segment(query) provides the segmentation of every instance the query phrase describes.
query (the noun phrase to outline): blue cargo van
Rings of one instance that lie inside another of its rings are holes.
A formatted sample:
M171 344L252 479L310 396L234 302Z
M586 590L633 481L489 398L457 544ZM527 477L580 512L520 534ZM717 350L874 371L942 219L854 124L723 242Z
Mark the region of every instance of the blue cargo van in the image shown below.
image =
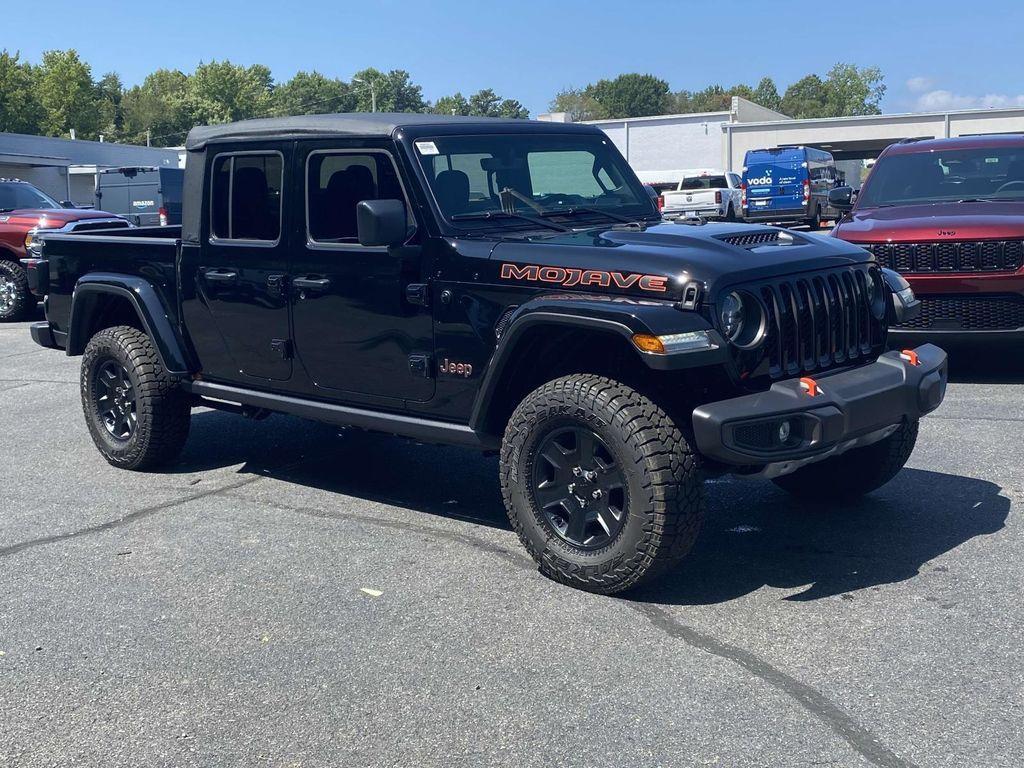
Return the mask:
M836 186L837 172L834 159L830 153L810 147L781 147L748 151L745 156L742 183L742 207L744 220L753 222L804 223L816 230L828 213L828 192Z

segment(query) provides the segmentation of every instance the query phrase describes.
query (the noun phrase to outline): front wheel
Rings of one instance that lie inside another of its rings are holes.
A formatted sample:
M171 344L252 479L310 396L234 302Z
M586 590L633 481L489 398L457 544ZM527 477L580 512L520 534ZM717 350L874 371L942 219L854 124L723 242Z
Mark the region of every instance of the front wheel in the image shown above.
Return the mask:
M545 575L570 586L605 594L621 592L652 580L686 556L696 538L703 518L704 492L697 459L682 433L666 413L645 396L620 383L595 375L573 375L551 381L528 395L515 410L506 429L501 452L501 487L509 518L520 539Z
M775 484L794 495L808 500L829 501L852 501L886 484L904 467L915 446L919 428L919 421L905 421L889 436L880 441L864 447L854 449L835 457L807 465L790 474L774 479Z
M36 301L29 291L26 271L18 264L9 260L0 259L0 322L15 322L27 319L36 305Z
M140 330L125 326L104 329L91 339L84 352L81 373L81 396L85 418L94 443L109 464L122 469L141 470L172 462L180 453L189 433L191 407L188 397L163 367L150 338Z

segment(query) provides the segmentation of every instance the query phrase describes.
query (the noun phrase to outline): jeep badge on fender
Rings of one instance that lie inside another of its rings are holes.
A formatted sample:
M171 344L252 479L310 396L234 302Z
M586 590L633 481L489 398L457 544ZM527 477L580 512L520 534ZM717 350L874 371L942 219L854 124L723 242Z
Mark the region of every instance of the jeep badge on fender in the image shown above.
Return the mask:
M501 492L512 528L543 574L574 587L607 594L627 591L671 570L690 550L702 524L705 478L731 474L772 480L794 494L837 503L873 491L900 471L914 447L920 417L938 407L945 393L946 355L931 344L887 353L888 320L911 318L919 303L899 275L882 269L869 252L839 240L731 222L662 222L655 203L613 144L596 126L424 114L294 116L196 128L188 135L183 227L139 228L130 239L102 232L46 234L39 244L35 281L46 295L46 319L30 328L38 344L82 356L81 387L86 426L101 455L114 466L134 470L174 463L187 440L193 407L247 414L282 413L498 454Z

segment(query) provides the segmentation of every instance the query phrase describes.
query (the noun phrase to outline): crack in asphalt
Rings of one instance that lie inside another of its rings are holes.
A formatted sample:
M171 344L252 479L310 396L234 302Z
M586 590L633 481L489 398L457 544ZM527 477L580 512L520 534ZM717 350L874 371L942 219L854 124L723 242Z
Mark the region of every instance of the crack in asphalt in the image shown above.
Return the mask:
M72 384L76 385L80 382L76 380L72 381L62 380L38 379L0 379L0 383L38 384Z
M916 764L897 755L883 744L879 738L815 689L780 670L754 653L721 641L674 618L662 606L630 602L628 606L650 621L654 628L694 648L739 666L794 701L807 712L827 726L856 752L878 768L917 768ZM532 572L537 570L533 560L524 553L510 551L477 536L446 530L433 526L352 513L333 512L312 507L299 507L278 502L259 501L243 495L228 493L229 497L250 503L262 504L281 510L326 520L350 520L392 529L417 532L455 542L498 556L516 566Z
M8 557L29 549L101 533L124 526L159 513L163 511L195 501L232 491L266 478L267 474L256 474L212 488L183 496L136 510L120 517L91 526L64 533L40 537L9 545L0 547L0 558ZM303 462L297 462L287 466L263 471L265 472L292 469L298 466Z

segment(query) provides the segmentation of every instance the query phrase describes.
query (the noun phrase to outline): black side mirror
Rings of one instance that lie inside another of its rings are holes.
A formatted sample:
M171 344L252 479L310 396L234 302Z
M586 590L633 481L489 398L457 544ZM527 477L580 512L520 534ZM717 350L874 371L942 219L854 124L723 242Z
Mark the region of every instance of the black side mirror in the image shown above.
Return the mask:
M60 203L61 207L67 209L72 209L77 207L73 201L67 200L61 200Z
M395 199L365 200L357 204L357 231L360 244L366 246L397 246L403 244L408 233L406 210L403 202Z
M839 211L845 212L852 210L854 202L854 190L848 186L834 188L828 192L828 202L830 206Z

